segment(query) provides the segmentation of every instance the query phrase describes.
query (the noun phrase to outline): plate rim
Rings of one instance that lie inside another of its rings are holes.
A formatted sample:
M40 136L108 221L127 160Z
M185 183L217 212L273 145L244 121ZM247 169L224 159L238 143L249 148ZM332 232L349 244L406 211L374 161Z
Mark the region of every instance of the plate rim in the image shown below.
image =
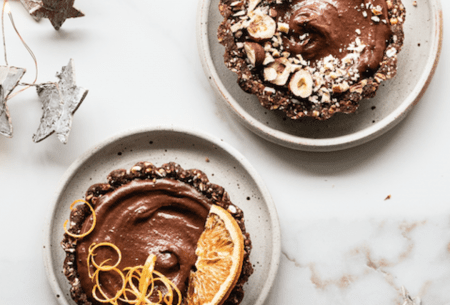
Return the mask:
M440 58L443 41L443 14L440 0L430 0L434 21L435 33L430 55L424 69L416 86L398 108L382 120L369 127L354 133L347 135L329 139L315 139L296 136L277 130L265 125L261 122L254 118L242 108L224 86L219 76L212 60L208 39L208 14L212 0L199 0L197 10L196 26L197 46L198 51L204 72L213 90L228 107L240 123L259 136L273 143L286 147L298 150L317 152L328 152L346 149L366 143L384 134L402 121L413 108L421 99L428 87L435 73Z
M199 138L219 147L236 159L253 180L259 189L269 212L269 216L271 220L272 240L272 256L268 273L267 278L254 305L262 305L267 298L276 277L279 268L281 253L281 232L277 209L268 189L260 175L247 159L236 149L226 142L199 129L191 127L187 128L171 124L166 125L156 125L144 127L131 128L108 137L90 148L73 161L60 179L58 185L51 201L47 208L43 234L43 257L44 267L48 282L54 294L61 296L56 298L57 302L62 305L70 305L66 298L66 294L61 288L53 271L54 263L52 259L52 249L59 245L51 245L51 240L54 218L58 204L58 200L62 192L69 182L76 174L78 169L94 155L98 151L115 142L133 135L140 134L163 131L189 135Z

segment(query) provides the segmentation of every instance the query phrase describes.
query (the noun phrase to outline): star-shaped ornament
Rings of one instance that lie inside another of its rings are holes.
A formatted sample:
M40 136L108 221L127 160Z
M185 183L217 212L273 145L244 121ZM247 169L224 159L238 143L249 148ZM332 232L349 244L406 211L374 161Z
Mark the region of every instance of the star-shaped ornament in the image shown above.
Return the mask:
M20 0L21 3L35 20L38 21L41 19L41 16L38 16L34 15L34 12L42 7L43 4L42 1L38 0Z
M58 83L45 83L37 86L37 93L43 105L43 115L37 131L33 136L33 141L37 143L43 140L55 132L60 140L63 144L67 143L72 123L73 116L75 112L79 107L88 93L88 90L77 86L75 80L75 74L73 66L73 60L71 59L68 65L63 67L61 72L56 75L59 79Z
M6 103L9 96L18 84L21 79L26 71L26 69L9 66L0 66L0 134L8 137L12 137L12 133L13 129L12 124L10 117L8 108Z
M40 1L26 0L20 0L25 7L36 20L38 20L43 17L49 19L55 29L58 31L67 18L72 18L82 17L85 15L80 11L73 7L75 0L44 0Z

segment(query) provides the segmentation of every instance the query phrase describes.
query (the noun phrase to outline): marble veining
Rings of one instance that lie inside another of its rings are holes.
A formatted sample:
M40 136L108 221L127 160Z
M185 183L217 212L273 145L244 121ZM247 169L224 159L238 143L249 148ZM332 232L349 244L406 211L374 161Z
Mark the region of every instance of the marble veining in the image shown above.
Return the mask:
M284 224L281 270L278 280L269 299L277 303L282 302L290 304L293 297L297 298L299 304L327 304L341 305L363 304L367 305L376 304L416 305L421 304L450 304L450 296L441 293L450 283L450 216L442 216L416 220L384 219L360 220L347 221L335 219L325 220L304 220L300 222Z

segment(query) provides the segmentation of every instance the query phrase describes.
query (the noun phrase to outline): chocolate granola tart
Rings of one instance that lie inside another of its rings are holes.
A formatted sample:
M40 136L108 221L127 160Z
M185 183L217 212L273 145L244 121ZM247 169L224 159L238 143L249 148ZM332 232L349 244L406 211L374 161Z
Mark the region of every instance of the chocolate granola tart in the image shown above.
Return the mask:
M362 99L374 97L382 81L390 79L397 74L397 55L402 47L404 39L403 24L405 20L405 9L400 0L220 0L219 9L224 19L218 30L218 40L225 48L224 60L227 67L238 75L238 85L246 92L256 95L263 106L270 110L281 110L290 118L312 117L321 120L326 120L338 112L345 113L353 113L357 110Z
M98 234L109 234L110 230L122 232L128 230L129 216L116 228L107 227L116 224L116 219L122 216L104 217L105 228L99 219L102 215L106 215L104 206L110 203L110 209L118 209L118 202L128 201L133 203L132 196L140 196L139 200L164 202L158 208L166 208L162 217L173 219L180 215L187 224L185 228L177 229L176 221L165 224L169 231L168 237L174 229L176 236L182 236L196 241L201 233L210 206L214 204L226 209L236 221L242 232L244 240L244 259L239 279L231 292L222 304L237 305L242 301L244 295L243 286L253 272L249 257L252 247L250 237L245 228L243 211L230 201L229 195L222 187L209 182L208 178L202 171L195 169L185 170L178 164L171 162L158 167L148 162L139 162L128 172L123 169L114 170L107 177L108 183L93 184L86 192L86 201L91 204L96 211L97 219L97 227L103 228ZM92 298L91 288L86 278L87 269L84 257L86 245L90 243L89 238L95 238L92 233L82 239L77 239L65 234L61 244L66 254L63 270L71 286L70 292L73 299L78 305L101 304ZM139 250L148 246L147 242L161 251L163 260L162 268L169 273L168 277L177 278L181 269L191 269L195 261L192 245L183 250L172 249L170 242L153 244L158 242L147 236L135 236L136 229L134 224L139 222L133 221L134 232L126 236L126 243L139 245L138 249L127 249L125 245L122 257L128 256L130 260L137 260L140 252L147 252ZM73 234L79 234L86 231L86 227L90 227L92 220L90 208L86 205L80 205L73 209L70 216L70 225L69 232ZM161 199L156 195L150 199L146 197L154 188L158 189L174 203L167 204L167 199ZM182 274L181 280L173 279L184 295L186 288L186 281ZM173 267L177 263L178 272L170 273ZM180 254L176 251L183 251L184 262L181 262ZM160 223L153 215L150 220ZM179 211L174 211L181 205L183 209ZM157 213L151 209L152 215ZM197 223L203 219L203 224Z

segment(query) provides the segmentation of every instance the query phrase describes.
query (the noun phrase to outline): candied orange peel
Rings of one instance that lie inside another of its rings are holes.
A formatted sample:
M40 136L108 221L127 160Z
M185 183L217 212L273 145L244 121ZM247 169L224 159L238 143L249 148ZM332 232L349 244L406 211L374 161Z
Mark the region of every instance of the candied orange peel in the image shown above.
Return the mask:
M180 305L182 298L181 293L174 283L162 274L154 269L156 262L156 255L150 254L143 266L127 267L121 271L117 268L120 263L122 257L120 249L112 243L106 242L97 244L93 243L89 248L89 252L87 261L89 267L91 262L96 269L92 276L89 269L89 276L95 283L92 293L93 297L98 301L102 303L109 303L114 305L118 305L119 300L128 304L139 305L172 305L174 300L174 291L176 292L178 301L176 305ZM118 291L114 297L108 297L101 287L99 280L99 276L100 272L108 272L113 271L119 274L122 279L122 288ZM95 263L94 258L96 249L103 246L108 246L117 251L119 257L117 261L114 265L104 265L112 259L105 260L99 265ZM156 282L162 283L167 291L164 295L160 290L156 290ZM155 302L150 299L156 292L159 300ZM102 299L97 295L97 290L101 293ZM123 275L126 271L126 276Z
M90 209L92 213L93 218L93 222L91 227L88 231L84 233L79 235L71 233L68 231L67 226L68 221L67 219L64 223L64 230L66 234L74 238L80 239L88 235L93 231L96 224L96 215L94 210L92 206L86 201L82 199L78 199L80 200L75 200L70 206L70 210L73 210L74 207L77 203L82 202L86 204Z

